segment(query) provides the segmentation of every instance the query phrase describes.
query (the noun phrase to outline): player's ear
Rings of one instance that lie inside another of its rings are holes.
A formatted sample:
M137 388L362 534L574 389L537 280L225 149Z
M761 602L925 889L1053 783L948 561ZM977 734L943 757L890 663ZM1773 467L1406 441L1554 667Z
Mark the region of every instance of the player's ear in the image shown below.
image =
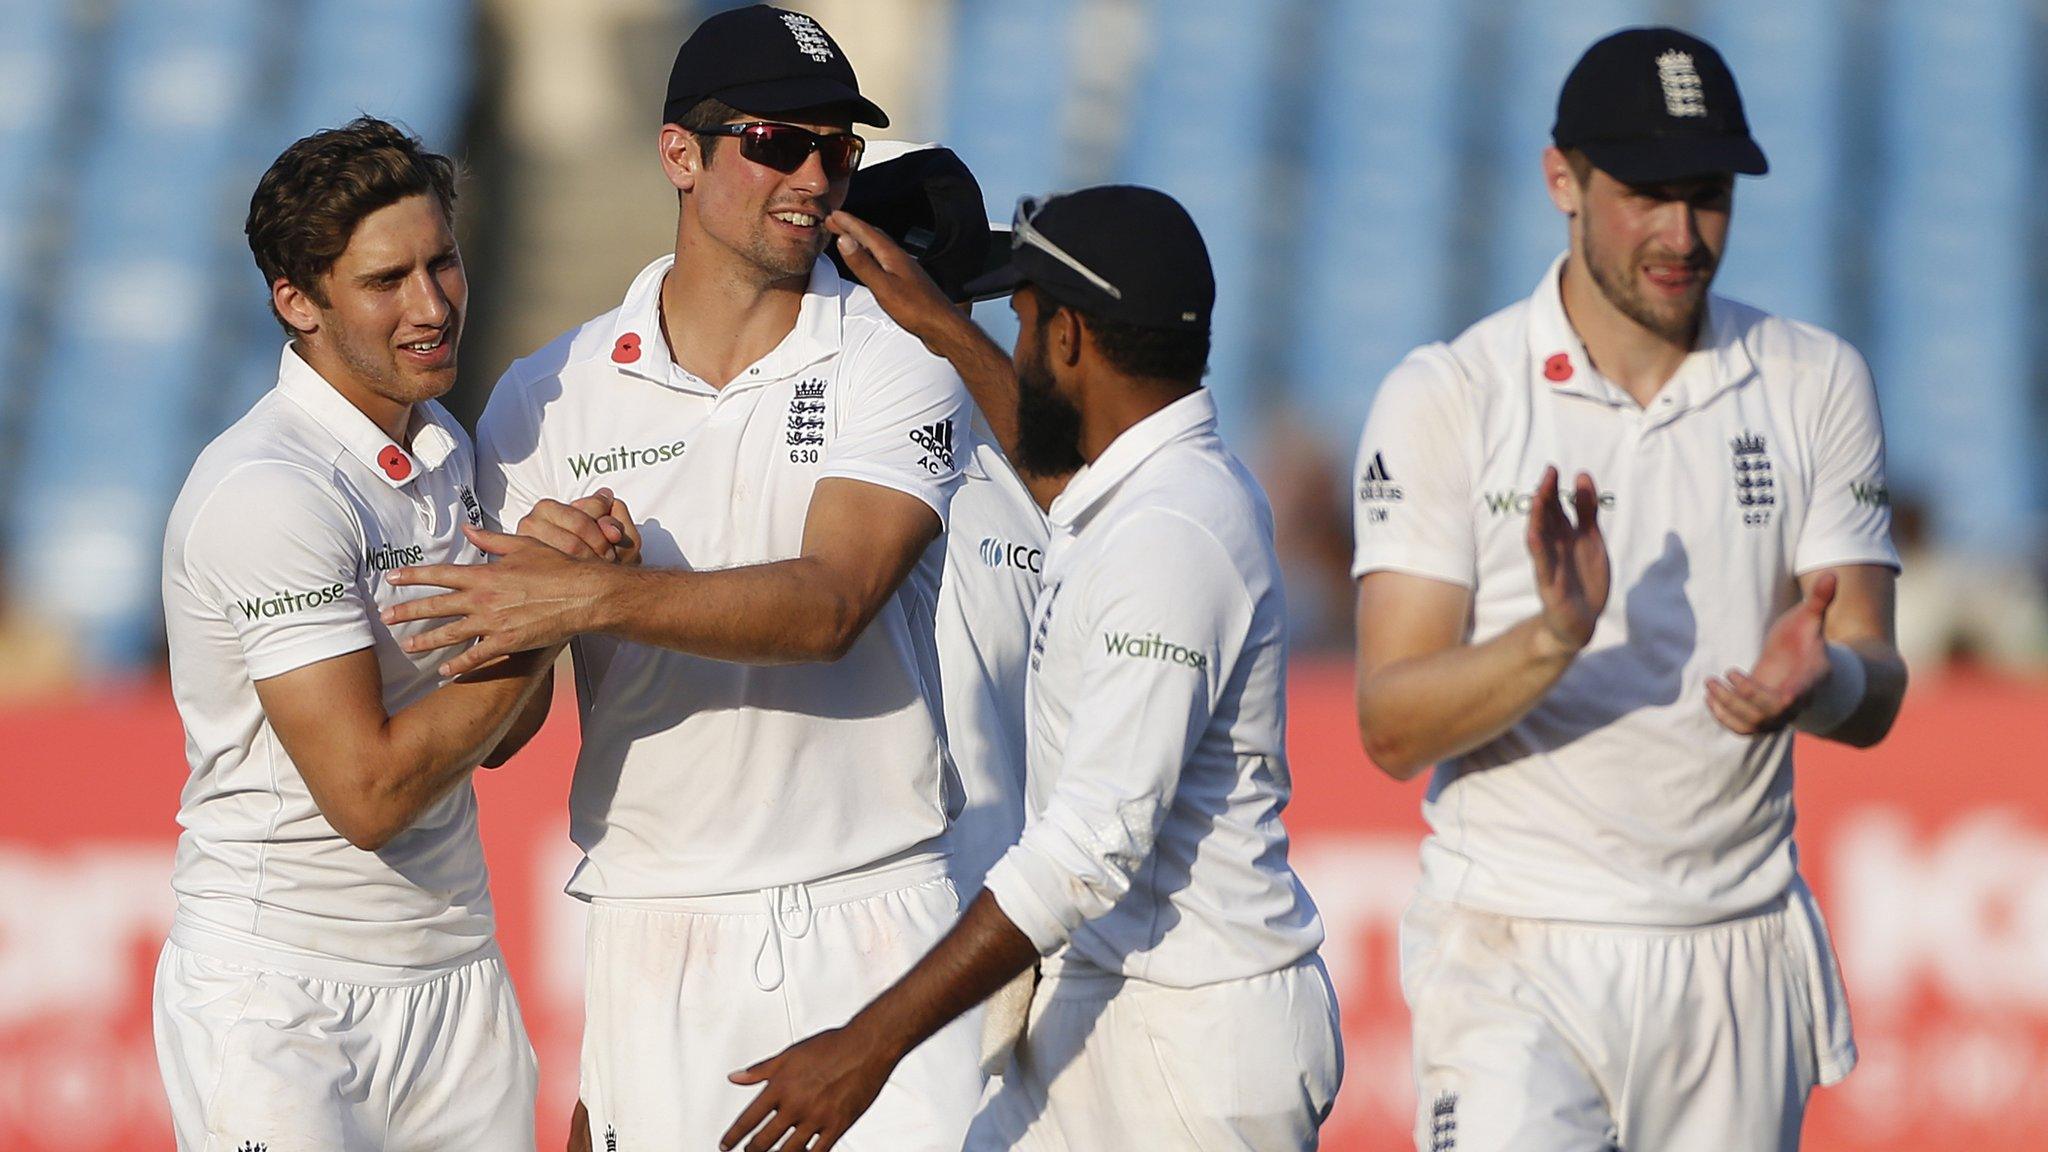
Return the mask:
M1583 190L1569 160L1561 150L1553 146L1545 149L1541 158L1546 190L1558 210L1569 217L1578 213Z
M306 335L318 331L321 320L321 306L305 291L281 276L272 283L272 303L278 315L299 334Z
M658 151L664 172L674 188L686 192L693 189L696 178L704 163L701 138L675 124L663 124L658 139Z
M1050 350L1053 356L1060 363L1069 368L1078 365L1085 336L1085 327L1077 311L1064 305L1058 305L1049 326L1048 335L1052 342Z

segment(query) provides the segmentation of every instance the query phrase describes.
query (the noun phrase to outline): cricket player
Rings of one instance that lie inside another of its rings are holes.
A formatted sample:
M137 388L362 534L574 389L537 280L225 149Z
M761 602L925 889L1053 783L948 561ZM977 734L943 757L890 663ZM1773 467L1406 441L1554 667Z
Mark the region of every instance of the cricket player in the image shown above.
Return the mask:
M1882 739L1899 708L1907 674L1893 643L1893 577L1882 435L1870 375L1858 352L1832 334L1709 293L1727 244L1735 175L1766 172L1729 69L1712 46L1672 28L1631 28L1593 44L1565 80L1542 173L1570 243L1528 299L1481 321L1450 343L1419 347L1385 379L1363 433L1355 479L1359 726L1368 755L1397 780L1432 766L1420 889L1402 925L1403 982L1413 1015L1418 1150L1795 1149L1809 1089L1843 1078L1856 1060L1840 979L1819 912L1795 865L1792 756L1794 729L1863 747Z
M831 1149L874 1099L898 1059L1044 957L1027 1031L985 1100L966 1142L967 1149L1312 1148L1337 1088L1340 1064L1336 1002L1317 952L1323 933L1318 914L1286 861L1285 620L1269 509L1255 482L1217 437L1214 404L1202 386L1215 288L1206 250L1193 222L1173 199L1151 189L1106 186L1019 206L1010 266L997 274L1019 316L1017 464L1027 475L1073 474L1047 513L1052 529L1034 621L1028 685L1030 819L1020 842L998 861L959 925L905 977L848 1021L735 1075L760 1091L721 1139L720 1147ZM918 291L900 250L858 220L834 217L849 263L872 285L897 267L913 282L876 288L902 308ZM912 326L930 345L967 348L976 338L940 304Z
M454 384L467 287L454 236L455 166L388 122L367 118L297 141L268 169L253 196L245 231L287 336L276 389L201 453L174 507L166 533L163 585L174 697L186 730L191 775L181 801L174 926L155 975L154 1033L179 1149L267 1148L270 1152L532 1147L536 1066L497 947L470 775L479 762L500 763L528 733L507 734L554 651L520 652L464 680L444 683L433 666L450 653L406 653L400 642L424 629L379 618L409 595L384 579L401 564L476 560L483 539L468 437L436 400ZM527 528L591 559L631 553L632 522L602 496L574 509L539 509ZM514 556L551 547L532 539L498 539L492 545Z
M1014 445L1015 384L1006 359L1000 373L962 376L973 398L973 449L963 462L962 482L951 502L935 625L947 743L961 781L964 805L951 826L951 876L964 901L977 893L989 868L1020 836L1024 820L1025 678L1030 616L1038 593L1049 529L1035 491L1044 491L1047 478L1023 476L1010 461L1003 445ZM1008 232L991 226L977 180L952 150L936 145L877 141L868 148L841 211L871 225L908 250L947 300L969 315L974 298L965 290L968 281L1008 262ZM858 278L836 247L826 250L843 273ZM987 414L993 410L1006 433L1000 438Z
M847 1016L910 966L959 916L944 834L960 798L943 739L933 613L944 550L938 540L969 443L967 398L957 377L823 259L824 221L842 202L865 145L854 124L886 125L833 38L806 15L755 5L713 15L677 54L658 137L662 170L679 195L675 249L644 268L616 307L513 366L498 383L479 426L480 490L486 514L505 524L546 498L569 504L605 486L640 510L646 568L513 556L485 567L424 566L402 580L454 590L407 606L400 618L451 617L416 642L417 649L476 639L448 668L573 637L583 737L571 798L571 834L584 853L568 889L590 903L581 1095L593 1148L709 1148L751 1094L727 1075ZM936 1038L901 1066L850 1148L956 1150L982 1089L972 1020Z

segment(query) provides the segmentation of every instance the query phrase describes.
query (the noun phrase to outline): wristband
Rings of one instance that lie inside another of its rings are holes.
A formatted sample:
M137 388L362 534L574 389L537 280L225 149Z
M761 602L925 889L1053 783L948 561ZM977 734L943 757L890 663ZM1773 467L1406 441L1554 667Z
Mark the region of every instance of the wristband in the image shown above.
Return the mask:
M1867 684L1867 671L1861 657L1846 645L1830 642L1826 646L1830 672L1814 690L1807 703L1793 720L1794 727L1814 735L1826 736L1842 725L1862 702Z

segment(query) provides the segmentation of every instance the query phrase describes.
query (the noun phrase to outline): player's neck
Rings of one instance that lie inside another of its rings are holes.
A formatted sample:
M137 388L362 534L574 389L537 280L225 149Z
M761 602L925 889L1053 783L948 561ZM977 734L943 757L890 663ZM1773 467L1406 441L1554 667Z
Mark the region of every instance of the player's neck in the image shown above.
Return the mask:
M691 240L679 234L674 265L662 284L660 312L665 336L673 359L680 367L715 387L722 387L779 345L796 326L809 276L766 279L755 266L712 242Z
M1629 394L1642 407L1646 408L1675 374L1693 349L1696 333L1677 343L1654 331L1622 312L1606 297L1579 259L1568 260L1562 274L1561 293L1566 319L1583 344L1595 370Z
M410 426L412 405L382 395L358 381L348 367L322 347L312 347L304 339L292 342L292 348L331 387L375 425L396 444L406 445L406 434Z
M1081 430L1077 447L1083 460L1091 464L1118 438L1139 423L1190 394L1186 386L1166 382L1103 374L1092 380L1081 404Z

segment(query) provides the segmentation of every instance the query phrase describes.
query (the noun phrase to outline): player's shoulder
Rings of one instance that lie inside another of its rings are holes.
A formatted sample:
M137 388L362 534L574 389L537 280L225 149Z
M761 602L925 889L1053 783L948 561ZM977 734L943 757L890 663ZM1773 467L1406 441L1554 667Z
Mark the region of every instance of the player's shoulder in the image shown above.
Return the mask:
M188 475L187 490L206 490L237 474L289 479L301 476L328 478L346 449L315 420L279 391L266 394L244 415L213 439L198 455Z
M610 372L618 339L615 335L622 308L615 308L565 331L537 350L513 361L494 386L490 403L499 403L501 393L508 402L537 403L559 394L566 382L595 368Z
M847 360L846 368L858 376L871 372L885 374L920 368L951 371L944 360L931 353L919 339L903 328L883 310L869 289L850 279L839 278L837 284L842 320L842 354Z
M277 530L288 529L296 536L324 530L349 537L358 532L359 522L343 494L344 484L338 461L344 450L337 445L325 446L296 426L289 414L259 406L212 442L198 457L174 505L167 526L167 537L199 542L218 539L227 551L243 550Z
M1773 313L1736 299L1716 294L1712 299L1712 324L1718 331L1717 339L1739 342L1756 368L1768 380L1779 382L1829 381L1844 375L1867 375L1868 367L1862 355L1847 339L1817 324Z

